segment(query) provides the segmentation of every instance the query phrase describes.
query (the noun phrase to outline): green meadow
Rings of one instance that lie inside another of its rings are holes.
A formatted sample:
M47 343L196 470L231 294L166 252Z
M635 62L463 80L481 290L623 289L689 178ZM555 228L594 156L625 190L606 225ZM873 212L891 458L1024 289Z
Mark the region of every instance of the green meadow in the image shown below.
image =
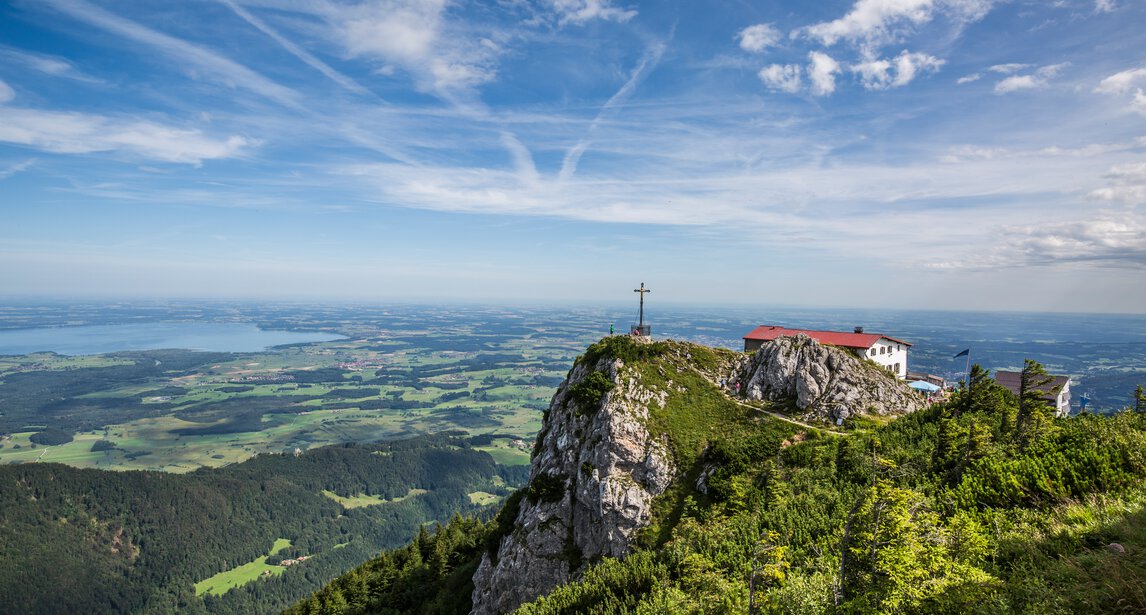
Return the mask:
M201 596L206 594L221 595L234 588L244 585L267 575L279 575L285 571L286 567L279 565L271 565L266 563L269 557L291 546L291 540L279 538L274 543L267 555L261 556L255 560L217 574L195 584L195 596Z

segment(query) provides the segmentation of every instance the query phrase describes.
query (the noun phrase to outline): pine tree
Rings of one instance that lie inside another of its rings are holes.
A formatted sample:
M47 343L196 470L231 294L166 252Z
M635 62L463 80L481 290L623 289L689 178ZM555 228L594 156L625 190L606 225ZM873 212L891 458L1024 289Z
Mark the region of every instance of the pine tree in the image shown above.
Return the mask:
M1046 431L1052 409L1045 399L1049 392L1044 388L1054 380L1037 361L1026 359L1021 374L1018 412L1015 425L1015 436L1021 448L1025 448L1038 439Z

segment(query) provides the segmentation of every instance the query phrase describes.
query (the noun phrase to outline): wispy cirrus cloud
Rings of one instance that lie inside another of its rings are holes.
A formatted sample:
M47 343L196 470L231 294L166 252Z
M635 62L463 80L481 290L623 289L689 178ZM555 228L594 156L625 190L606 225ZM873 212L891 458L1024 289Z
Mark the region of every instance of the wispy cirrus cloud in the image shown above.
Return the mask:
M592 136L603 119L625 104L632 96L639 85L658 64L666 48L666 44L658 41L648 46L638 63L632 71L629 78L601 107L589 127L589 137L580 140L566 152L559 175L561 181L568 180L576 171L582 157L591 143Z
M199 129L174 127L154 122L129 118L117 118L93 114L0 107L0 141L34 148L46 152L66 154L84 154L98 152L114 152L137 158L177 163L198 164L205 160L234 157L255 143L244 137L236 135L220 138L204 135Z
M233 0L217 0L222 4L228 7L239 17L272 39L294 56L321 73L331 80L349 91L363 95L370 95L370 91L351 78L341 73L282 35L259 18Z
M15 91L1 79L0 82L0 103L5 103L15 99Z
M25 66L40 73L52 76L90 83L102 83L102 81L81 71L71 62L61 57L26 51L0 45L0 56L12 63Z
M185 62L209 75L214 81L230 88L246 90L293 108L299 108L299 96L295 91L279 84L244 66L209 49L161 32L110 12L84 0L44 0L45 4L69 16L134 42L143 44L163 55L181 62Z
M27 170L36 164L36 159L32 158L7 166L6 168L0 169L0 180L2 180Z

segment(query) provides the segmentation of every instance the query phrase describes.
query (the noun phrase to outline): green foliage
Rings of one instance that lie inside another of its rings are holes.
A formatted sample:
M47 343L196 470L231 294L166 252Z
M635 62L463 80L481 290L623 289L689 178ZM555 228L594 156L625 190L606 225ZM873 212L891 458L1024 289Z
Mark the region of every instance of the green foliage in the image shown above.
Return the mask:
M1041 377L1031 365L1028 404L997 385L980 367L972 370L969 386L948 402L845 437L814 438L790 424L760 416L728 399L704 374L722 370L719 352L704 356L716 364L695 370L691 360L703 354L691 346L666 342L654 350L620 336L596 344L582 361L625 354L627 374L649 390L666 393L664 408L654 401L647 410L652 436L668 443L679 473L671 487L654 501L653 518L625 559L607 558L589 567L582 577L519 609L526 614L587 613L1037 613L1146 612L1146 414L1132 413L1059 419L1033 402ZM487 550L512 530L521 496L537 501L564 496L567 477L542 475L516 496L481 535ZM399 577L417 593L436 578ZM339 591L348 604L363 599L347 586ZM468 595L443 613L466 613ZM564 555L572 568L584 555L570 550ZM420 607L396 608L386 613L421 613ZM1125 546L1121 554L1105 545L1116 542ZM396 583L397 573L388 573L385 583ZM383 581L365 578L367 589ZM320 603L343 608L337 600Z
M74 439L71 433L57 429L47 429L31 435L28 439L33 443L48 446L55 446L69 443Z
M614 388L614 383L602 372L594 371L569 389L569 396L577 406L577 412L579 416L596 410L603 397Z
M269 612L284 608L383 548L403 544L426 521L449 519L453 511L478 512L481 508L470 503L468 493L478 488L500 492L501 474L487 454L460 446L464 442L444 435L383 444L315 448L300 455L262 455L225 468L183 474L82 470L49 463L0 466L0 604L10 613L170 613L215 614ZM312 556L306 562L216 596L196 596L195 583L266 557L277 538L289 538L291 545L276 557ZM374 493L389 499L408 493L412 487L429 491L397 502L348 510L321 494L325 489L341 494Z
M670 348L670 342L639 342L630 336L617 335L607 337L593 344L577 359L576 363L593 366L603 357L618 359L627 364L643 361L647 361L663 354Z
M542 473L540 473L531 480L526 492L526 496L529 501L533 503L543 502L551 503L560 501L564 496L567 488L565 477Z
M302 602L285 611L283 615L363 615L369 613L416 613L420 614L467 613L471 607L472 577L485 550L484 544L491 526L478 520L455 515L446 526L439 525L432 534L422 529L410 545L384 553L349 572Z

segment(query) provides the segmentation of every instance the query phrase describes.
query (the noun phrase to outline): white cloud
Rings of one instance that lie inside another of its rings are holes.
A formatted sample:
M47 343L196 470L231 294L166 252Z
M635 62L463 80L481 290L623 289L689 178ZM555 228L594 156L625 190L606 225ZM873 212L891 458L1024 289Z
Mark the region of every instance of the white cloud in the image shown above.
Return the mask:
M910 83L919 73L938 70L945 62L933 56L921 53L911 53L904 51L898 56L892 60L872 58L851 67L852 71L858 73L865 88L871 90L879 90L903 86Z
M894 28L905 24L918 25L928 22L933 18L934 0L858 0L850 12L843 17L833 21L816 24L803 29L808 36L830 46L841 40L855 41L880 42L894 38L895 33Z
M623 9L613 6L612 0L548 0L551 6L558 16L559 23L563 25L568 23L581 24L596 19L624 23L637 15L637 10Z
M1146 93L1144 93L1142 89L1138 89L1135 94L1130 106L1132 110L1142 115L1146 116Z
M1030 64L1018 63L1007 63L1005 64L1000 64L994 65L988 68L989 71L1009 75L1031 66Z
M48 4L72 17L137 42L145 44L163 54L177 59L205 72L227 87L248 90L290 107L299 108L297 93L266 78L252 70L212 51L151 29L137 23L118 16L83 0L43 0Z
M658 64L666 48L665 44L657 42L647 47L640 61L631 73L629 78L601 107L589 127L590 137L596 131L601 121L622 107L635 92L637 87ZM576 170L581 158L591 143L590 138L582 138L566 152L559 175L560 181L565 181L572 177Z
M445 0L395 0L388 3L373 3L349 6L332 4L325 5L325 15L338 33L338 40L351 56L375 59L400 68L413 75L419 89L448 98L467 93L475 87L493 80L496 75L496 60L501 50L495 41L485 37L476 37L464 27L451 24L446 20L445 11L448 5Z
M1136 206L1146 204L1146 163L1117 165L1104 175L1108 183L1106 187L1094 190L1090 193L1090 197L1097 200L1113 202L1120 202Z
M1001 94L1030 89L1036 89L1044 85L1031 75L1024 75L1022 76L1011 76L999 82L995 85L994 92L997 94Z
M814 51L809 54L810 63L807 70L811 86L811 94L818 96L824 96L833 93L835 89L835 74L840 71L840 64L831 57L824 53Z
M21 64L41 73L56 77L61 77L89 83L101 83L102 81L82 73L68 61L59 57L33 53L0 45L0 56L4 57L13 62Z
M369 94L368 90L350 78L337 71L308 52L284 37L274 29L232 0L218 0L251 25L278 43L286 50L297 58L348 90L361 94Z
M983 77L980 73L975 73L960 78L956 80L957 85L961 85L977 81Z
M1042 67L1036 70L1034 74L1018 75L1013 75L997 82L993 91L997 94L1005 94L1018 91L1045 88L1051 79L1059 74L1070 63L1061 63ZM1023 66L1021 65L1003 65L1007 66Z
M758 72L759 77L769 89L790 93L797 93L802 87L801 68L797 65L785 65L773 64L762 69Z
M1141 87L1137 87L1138 83L1146 82L1146 68L1138 68L1123 71L1107 77L1101 81L1094 91L1098 93L1110 95L1123 95L1133 93L1128 109L1136 113L1146 116L1146 94Z
M781 33L770 24L757 24L748 27L740 31L737 35L740 47L746 51L754 53L759 53L768 47L776 45L779 41L781 37Z
M1122 71L1110 76L1102 80L1096 88L1095 92L1106 94L1121 94L1129 92L1133 90L1136 84L1142 81L1146 81L1146 68L1138 68Z
M1134 270L1146 268L1146 226L1140 221L1107 212L1092 218L1036 225L1017 225L1000 227L995 232L991 247L960 259L929 263L928 268L943 270L994 270L1010 268L1026 268L1034 266L1085 265L1093 267Z
M77 154L107 151L120 152L144 158L169 162L199 164L204 160L234 157L253 142L238 135L222 138L211 138L196 129L178 128L143 120L115 118L91 114L46 111L5 107L0 110L0 141L27 146L54 153Z
M11 165L5 169L0 169L0 180L2 180L24 171L31 167L36 163L36 159L28 159L21 162Z
M1117 7L1114 0L1095 0L1095 13L1109 13L1115 11Z
M945 61L924 53L909 53L905 51L895 59L896 77L892 84L895 87L903 86L910 82L920 73L939 70L943 65Z
M15 97L15 93L13 89L9 86L2 80L0 80L0 103L5 103L14 99Z

